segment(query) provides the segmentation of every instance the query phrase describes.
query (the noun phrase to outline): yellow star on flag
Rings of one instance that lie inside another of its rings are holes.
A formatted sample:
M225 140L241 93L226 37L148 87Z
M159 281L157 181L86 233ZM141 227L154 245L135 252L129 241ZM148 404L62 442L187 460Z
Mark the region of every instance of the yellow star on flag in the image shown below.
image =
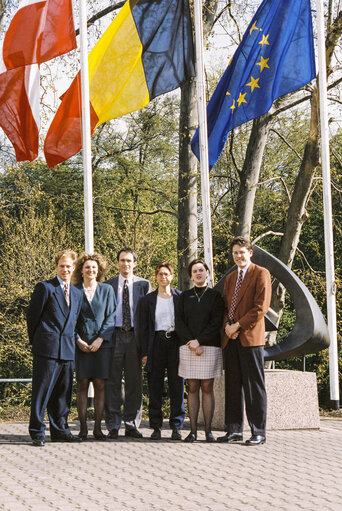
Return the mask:
M257 44L259 44L263 47L265 45L269 45L270 43L268 41L269 34L268 33L265 37L264 33L262 36L262 40Z
M254 79L252 75L251 77L251 81L250 82L246 84L246 86L250 86L251 88L251 92L255 91L254 90L254 88L260 88L260 85L259 87L258 82L260 78Z
M247 103L246 99L245 98L245 97L247 93L242 94L240 91L239 97L237 101L238 103L239 108L242 103Z
M231 95L229 91L228 92L227 90L226 95Z
M235 104L235 100L234 98L232 106L230 108L232 111L232 115L236 107Z
M259 29L256 25L257 21L256 19L251 27L249 32L250 34L251 35L254 30L258 30Z
M260 57L261 61L256 64L256 65L260 66L260 73L262 72L264 68L269 68L268 64L269 58L265 59L261 56Z

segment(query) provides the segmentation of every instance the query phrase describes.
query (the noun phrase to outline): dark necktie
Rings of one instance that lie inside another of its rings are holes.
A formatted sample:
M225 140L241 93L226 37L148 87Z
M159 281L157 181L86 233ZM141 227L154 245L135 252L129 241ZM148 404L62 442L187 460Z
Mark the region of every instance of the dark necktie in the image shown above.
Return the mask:
M124 284L122 296L122 324L123 330L127 331L131 329L131 314L129 298L129 292L127 279L125 279Z
M64 294L68 307L70 306L69 289L69 285L70 284L66 283L64 285Z
M240 270L239 273L235 288L232 299L228 316L229 322L233 322L237 299L241 286L243 279L243 270Z

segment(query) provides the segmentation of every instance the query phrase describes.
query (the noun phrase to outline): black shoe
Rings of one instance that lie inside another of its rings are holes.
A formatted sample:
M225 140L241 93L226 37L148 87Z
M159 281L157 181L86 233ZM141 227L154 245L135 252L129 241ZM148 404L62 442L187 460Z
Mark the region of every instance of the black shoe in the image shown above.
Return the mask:
M243 436L242 433L238 433L234 432L236 433L226 433L226 435L222 436L217 438L217 442L222 443L231 443L238 442L243 440Z
M119 430L117 429L114 429L110 430L107 436L108 439L117 439L119 435Z
M86 441L87 439L87 433L84 434L78 433L77 437L79 437L82 441Z
M134 438L139 439L137 438L142 438L143 436L138 430L136 427L127 428L126 426L125 432L125 436L128 437Z
M193 443L196 439L197 441L197 431L196 433L190 432L186 438L185 437L184 442L189 443Z
M107 437L103 434L102 430L100 433L95 433L97 432L93 431L93 435L96 440L101 441L106 441L107 439Z
M206 442L211 443L216 442L216 441L212 433L213 432L209 432L207 433L206 431L205 435L206 439Z
M155 428L153 432L152 433L150 438L153 440L160 440L161 438L161 432L159 428Z
M34 438L32 441L32 445L34 446L41 447L45 445L45 440L42 438Z
M79 436L74 436L70 433L71 434L63 435L53 438L51 438L51 442L58 442L77 443L82 442L82 438Z
M260 445L265 443L266 441L266 437L262 435L252 435L251 438L246 441L245 444L250 446L255 445Z
M175 430L174 428L171 435L171 439L174 440L178 441L182 440L182 438L181 433L179 429L175 428Z

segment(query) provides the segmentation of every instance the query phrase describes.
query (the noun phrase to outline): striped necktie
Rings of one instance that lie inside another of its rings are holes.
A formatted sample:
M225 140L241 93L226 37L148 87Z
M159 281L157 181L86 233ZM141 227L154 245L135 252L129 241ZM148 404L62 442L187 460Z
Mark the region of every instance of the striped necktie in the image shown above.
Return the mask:
M229 311L228 318L231 323L233 322L237 299L242 283L243 279L243 270L239 270L239 273L232 299Z
M68 306L69 307L70 307L70 303L69 290L69 283L64 283L64 294L66 302Z

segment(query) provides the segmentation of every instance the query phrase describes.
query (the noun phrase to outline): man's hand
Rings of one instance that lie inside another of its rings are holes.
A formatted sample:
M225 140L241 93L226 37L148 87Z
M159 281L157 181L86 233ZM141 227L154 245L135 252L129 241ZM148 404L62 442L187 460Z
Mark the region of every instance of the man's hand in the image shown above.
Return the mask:
M229 325L231 324L226 324L225 328L225 332L228 338L235 339L238 337L239 333L240 326L239 322L236 322L236 323Z

